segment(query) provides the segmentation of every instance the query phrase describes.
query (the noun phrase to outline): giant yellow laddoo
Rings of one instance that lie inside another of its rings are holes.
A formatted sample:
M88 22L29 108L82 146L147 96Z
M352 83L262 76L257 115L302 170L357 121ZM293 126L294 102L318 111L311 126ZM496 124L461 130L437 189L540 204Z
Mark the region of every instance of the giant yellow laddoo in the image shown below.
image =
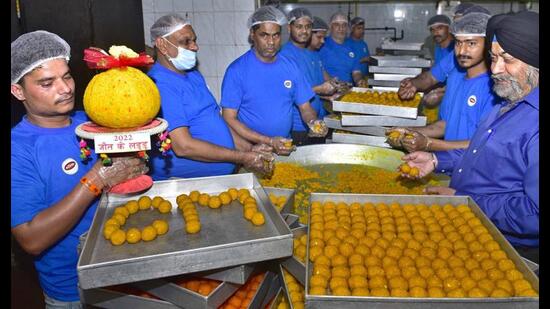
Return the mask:
M153 120L159 111L160 107L160 94L154 82L145 74L139 70L132 67L123 67L119 68L113 68L94 76L87 86L84 94L83 103L86 114L96 123L102 126L112 128L131 128L143 126Z

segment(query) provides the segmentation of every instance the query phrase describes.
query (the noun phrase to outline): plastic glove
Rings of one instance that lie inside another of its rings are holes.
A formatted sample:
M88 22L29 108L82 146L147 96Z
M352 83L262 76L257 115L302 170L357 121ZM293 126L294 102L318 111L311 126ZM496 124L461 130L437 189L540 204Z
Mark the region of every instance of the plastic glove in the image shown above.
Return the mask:
M401 143L403 147L407 152L422 151L427 151L428 149L429 142L429 138L422 134L418 132L414 131L410 131L406 133L404 138L402 139Z
M254 152L263 153L270 153L274 150L272 146L265 144L257 144L253 146L252 147L250 151Z
M307 124L310 130L309 129L308 136L311 137L324 137L328 133L328 129L324 121L319 119L315 119L317 120L310 120Z
M385 131L385 136L386 134L387 138L386 142L391 146L395 148L402 148L402 140L405 136L406 133L408 133L408 130L404 128L399 127L395 127Z
M243 161L243 165L248 171L264 174L271 174L273 171L274 163L273 165L274 157L271 153L247 152L245 152Z
M283 137L278 136L272 138L270 143L273 148L275 153L279 155L288 155L292 152L296 150L296 146L292 145L292 139L283 138Z
M400 86L398 90L398 94L401 99L404 100L408 100L412 99L417 91L417 89L413 84L411 81L412 78L405 78L400 82Z
M108 189L118 184L127 180L132 179L148 172L149 168L145 164L144 160L134 157L112 157L112 164L109 166L100 166L97 171L98 176L104 185L104 189Z
M315 87L317 89L317 93L321 95L331 95L335 93L337 89L336 85L333 83L329 81L326 81L321 84Z

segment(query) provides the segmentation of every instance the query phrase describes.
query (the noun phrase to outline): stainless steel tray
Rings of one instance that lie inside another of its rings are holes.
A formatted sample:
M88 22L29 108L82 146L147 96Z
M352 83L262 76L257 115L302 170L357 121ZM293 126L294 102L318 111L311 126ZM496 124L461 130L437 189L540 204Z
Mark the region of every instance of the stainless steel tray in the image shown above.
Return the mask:
M121 308L144 309L176 309L181 307L166 301L126 294L119 292L100 288L97 289L79 290L81 301L84 304L92 306L95 308L120 309Z
M276 277L276 273L269 271L268 270L264 278L260 284L249 306L248 305L248 309L258 309L263 308L262 305L264 301L264 300L270 289L271 285L273 281Z
M126 196L106 194L102 196L79 260L77 268L80 286L87 289L117 284L154 279L251 263L288 256L292 255L292 233L278 212L271 206L267 195L252 173L224 176L171 180L155 182L145 195L152 196L160 195L176 205L175 198L182 193L188 193L193 190L212 194L216 194L232 187L249 189L258 202L258 207L265 215L265 225L255 226L243 218L241 205L236 200L229 205L218 209L211 209L207 207L197 207L203 229L198 234L186 234L183 230L184 222L176 206L170 214L148 213L139 212L131 218L132 222L145 226L151 222L153 218L162 218L168 221L170 228L169 232L150 243L140 243L115 247L103 238L101 231L105 220L109 218L114 208L130 200L139 198L139 196Z
M281 261L281 266L283 267L297 279L301 284L305 286L306 278L305 279L306 269L306 265L304 264L293 255L292 257L285 259ZM292 232L295 238L297 238L308 233L308 229L306 225L298 228L292 229Z
M388 42L386 41L381 44L381 49L398 50L419 51L421 50L424 43L410 42Z
M277 196L284 196L286 197L286 201L280 211L281 214L288 213L292 213L294 210L294 201L295 191L294 189L290 189L271 187L264 187L265 192L269 195L271 193L272 193Z
M309 261L306 265L306 308L363 308L367 307L371 308L441 308L445 309L452 308L478 308L482 309L533 308L539 308L539 297L491 298L408 298L386 297L349 297L309 295L309 278L312 270ZM539 282L538 278L525 263L516 251L481 210L472 198L467 196L407 195L382 195L311 193L310 202L318 201L322 202L327 201L352 203L357 202L363 203L368 202L376 203L381 202L389 203L393 202L430 205L436 203L441 205L449 203L453 205L464 204L468 205L489 231L493 237L500 245L502 249L515 264L517 268L532 285L535 290L539 293ZM309 240L307 254L309 253Z
M416 119L418 116L418 108L414 107L408 107L390 106L377 104L361 103L339 101L340 99L333 101L333 110L343 112L357 113L361 114L380 115ZM371 89L354 87L349 91L356 92L365 92L372 91ZM341 124L345 125L344 123Z
M342 115L341 122L343 126L386 126L390 127L395 126L408 126L412 127L419 126L425 126L427 122L427 116L419 116L415 119L409 119L397 117L383 116L354 115Z
M260 308L266 308L271 301L273 300L272 304L273 303L279 291L281 290L280 275L276 272L274 277L273 277L270 285L269 288L264 297L264 299L260 306Z
M395 67L389 67L373 66L369 66L369 73L380 73L401 74L408 74L416 76L417 75L423 72L421 68L417 68Z
M391 148L391 146L386 142L387 138L386 137L376 136L363 135L350 133L346 133L334 132L332 135L332 142L334 143L357 144L374 146L378 147Z
M245 283L253 272L256 265L254 264L247 264L243 265L240 265L236 267L229 267L222 270L215 270L193 274L194 276L204 278L221 281L237 284L241 285Z
M406 78L412 78L416 76L417 75L411 74L398 74L378 73L374 73L374 80L377 81L399 81L399 82Z
M193 291L182 287L175 283L167 279L157 279L153 280L150 280L132 283L132 285L144 290L164 300L183 308L198 308L213 309L217 308L238 289L239 289L240 285L226 282L223 282L214 289L208 296L204 296Z
M366 126L362 127L342 126L341 124L341 120L329 116L325 116L324 119L326 125L329 128L340 130L346 130L352 132L363 134L378 136L385 136L385 132L387 128L380 126Z
M378 80L370 78L368 80L368 85L370 86L374 86L393 87L399 87L400 85L401 80Z
M299 217L300 216L290 213L286 214L283 215L283 216L286 222L290 229L293 229L300 226Z
M429 60L419 58L415 56L371 56L374 60L375 65L379 66L394 67L406 67L423 68L427 68L431 67L431 61Z
M285 294L285 298L287 299L289 306L292 309L294 309L293 303L291 301L290 292L289 294L288 287L288 283L283 273L283 269L282 265L279 269L279 272L281 280L281 284L283 288ZM306 301L305 296L304 298L304 302ZM305 287L305 285L302 285L302 287ZM298 280L298 278L294 278L297 280ZM304 295L305 295L305 289L304 291ZM339 308L337 307L332 307L335 308Z
M372 86L373 91L374 90L376 90L381 91L379 90L386 91L390 91L397 92L399 89L399 87L393 87L377 86Z
M281 286L278 290L273 302L266 308L269 309L277 309L284 299L286 299L285 293L283 288ZM287 302L288 304L288 301Z

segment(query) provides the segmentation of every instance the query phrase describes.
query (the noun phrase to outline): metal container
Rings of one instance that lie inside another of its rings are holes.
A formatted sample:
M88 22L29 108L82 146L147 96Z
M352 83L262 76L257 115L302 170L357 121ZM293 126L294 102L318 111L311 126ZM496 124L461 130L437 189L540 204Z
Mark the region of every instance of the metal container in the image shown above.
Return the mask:
M238 290L241 285L224 282L217 286L208 296L204 296L193 291L182 287L174 283L170 280L164 279L156 279L132 283L132 285L144 290L164 300L181 307L213 309L219 306L237 290Z
M441 308L445 309L452 308L492 308L496 309L509 308L539 308L539 297L487 298L409 298L387 297L362 297L322 296L309 294L309 279L312 269L311 263L306 263L306 308L313 308L381 308ZM428 205L436 203L441 205L449 203L453 205L463 204L467 205L489 231L492 236L500 245L502 249L515 264L517 268L531 284L535 290L539 293L539 280L515 250L483 212L471 197L465 196L411 195L381 195L359 194L343 194L311 193L310 202L319 201L345 202L349 204L356 202L364 203L368 202L377 203L381 202L388 203L396 202L402 204L416 204L421 203ZM309 238L308 240L308 255L309 253Z
M266 308L269 309L277 309L279 305L280 304L281 304L285 299L287 303L290 303L286 299L285 293L283 288L281 287L280 287L274 299L274 300L269 307Z
M126 294L120 292L99 288L97 289L79 290L81 301L84 304L92 306L95 308L120 309L121 308L144 309L176 309L181 307L166 301Z
M399 87L400 85L401 79L399 80L380 80L369 78L368 81L368 85L373 86L392 87Z
M330 116L334 115L324 116L324 121L328 128L339 130L344 130L357 133L378 136L385 136L385 132L387 128L379 126L366 126L362 127L342 126L341 124L341 120Z
M283 216L285 221L289 227L291 230L300 226L299 217L298 215L292 214L288 213L290 214L284 214Z
M225 268L221 270L215 270L197 273L192 275L194 276L209 279L227 282L241 285L245 283L253 272L256 265L254 264L246 264L244 265L240 265L236 267L231 267Z
M254 296L248 308L249 309L257 309L264 308L262 305L270 289L271 285L276 277L276 273L275 273L271 271L267 271Z
M369 66L369 73L380 73L401 74L407 74L415 76L423 72L421 68L417 68L395 67L389 67L373 66Z
M397 92L399 89L399 87L392 87L376 86L372 86L373 91L374 90L376 90L381 91L379 90L386 91L390 91Z
M281 266L283 267L297 279L301 284L305 286L306 278L305 279L306 269L306 265L299 260L298 260L294 255L290 257L281 261ZM303 226L298 228L292 229L293 237L295 239L307 234L308 230L307 226Z
M294 201L295 191L294 189L290 189L271 187L264 187L265 191L268 195L272 193L276 196L284 196L286 197L286 201L285 203L279 212L282 214L288 213L292 213L294 209Z
M375 65L379 66L390 67L404 67L423 68L427 68L431 67L431 61L429 60L420 58L416 56L391 56L371 56L374 60Z
M417 75L409 74L396 74L378 73L374 73L374 80L377 81L399 81L399 82L406 78L413 78Z
M381 49L396 50L417 51L421 50L424 43L408 42L398 42L384 41L381 45Z
M184 221L176 206L171 213L163 214L141 211L129 219L143 227L154 219L161 218L169 222L170 229L168 233L149 243L125 244L121 246L112 246L102 235L103 224L111 215L116 207L139 197L104 194L101 199L77 265L80 286L85 289L192 273L286 257L292 255L292 233L278 212L271 206L267 195L254 175L249 173L224 176L171 180L155 182L145 195L154 196L159 195L175 204L177 195L195 190L206 193L217 194L232 187L249 189L258 202L258 209L264 213L265 225L255 226L243 218L242 206L237 201L217 209L197 206L203 230L196 234L188 234L183 231Z
M280 276L276 271L275 275L272 280L271 283L262 303L261 302L260 308L266 308L267 305L273 300L272 304L273 303L278 293L281 289L281 285Z
M279 275L281 279L281 284L283 288L285 296L291 309L294 309L294 307L291 301L290 293L288 290L288 284L287 280L284 275L282 266L279 270ZM297 280L298 280L298 278L294 278ZM305 294L305 289L304 291L304 296ZM332 307L335 308L339 308L337 307ZM304 297L304 301L306 300Z
M334 143L357 144L374 146L379 147L392 148L386 141L388 139L384 136L373 136L357 134L349 133L337 132L332 133L332 142Z
M415 119L418 117L418 107L407 107L393 106L383 105L371 103L361 103L341 101L338 100L333 100L333 110L343 112L357 113L361 114L380 115L408 118ZM367 92L372 91L371 89L354 87L349 91L356 92ZM386 92L385 90L380 92ZM345 125L344 123L341 124Z
M343 115L341 120L342 126L385 126L389 127L396 126L405 126L410 127L425 126L427 122L427 116L419 116L415 119L409 119L397 117L383 116L354 115Z

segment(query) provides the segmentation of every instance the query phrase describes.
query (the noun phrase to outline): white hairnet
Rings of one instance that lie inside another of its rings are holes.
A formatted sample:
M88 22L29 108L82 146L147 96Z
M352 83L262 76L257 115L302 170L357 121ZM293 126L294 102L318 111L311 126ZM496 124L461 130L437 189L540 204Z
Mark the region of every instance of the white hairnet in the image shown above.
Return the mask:
M70 57L70 47L68 43L56 34L41 30L27 33L20 36L11 43L11 83L16 83L25 75L43 63L52 59L63 58L69 61Z
M348 18L345 14L341 12L336 12L338 13L333 14L330 19L330 24L331 24L335 22L343 22L347 23L349 22Z
M470 13L453 22L451 26L451 33L456 36L485 36L486 31L487 23L490 17L490 15L482 13Z
M298 19L305 17L311 19L309 20L313 21L313 16L310 12L310 11L305 8L295 8L288 13L288 23L291 23Z
M187 25L191 25L190 21L176 14L170 14L161 17L152 25L150 31L150 35L152 43L159 37L166 37L181 29Z
M278 9L272 6L264 6L259 8L251 15L247 21L247 26L249 29L254 26L259 24L268 22L275 23L281 26L287 23L287 19L284 13Z

